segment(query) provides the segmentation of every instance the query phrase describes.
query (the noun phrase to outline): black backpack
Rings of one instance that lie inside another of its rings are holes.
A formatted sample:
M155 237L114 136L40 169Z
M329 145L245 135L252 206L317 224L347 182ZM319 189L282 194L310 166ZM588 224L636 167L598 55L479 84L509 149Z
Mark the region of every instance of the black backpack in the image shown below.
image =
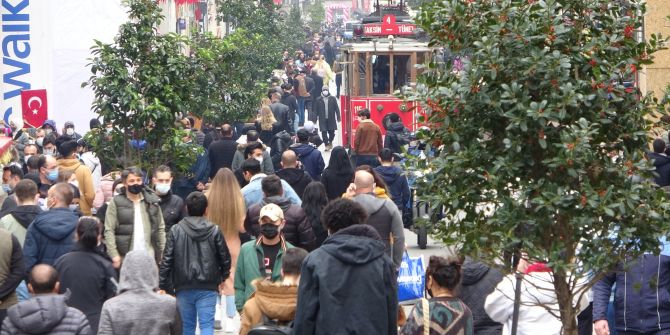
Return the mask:
M288 324L284 325L275 320L271 320L263 313L263 323L260 325L254 327L246 334L251 335L290 335L294 333L292 327L293 322L289 322Z

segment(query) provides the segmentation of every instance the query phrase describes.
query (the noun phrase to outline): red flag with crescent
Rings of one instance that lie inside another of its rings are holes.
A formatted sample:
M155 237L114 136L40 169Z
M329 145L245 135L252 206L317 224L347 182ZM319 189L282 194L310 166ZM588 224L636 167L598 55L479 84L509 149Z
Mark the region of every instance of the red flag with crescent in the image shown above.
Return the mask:
M39 89L35 90L25 90L21 91L22 113L25 125L28 127L40 127L48 118L47 92L46 89Z

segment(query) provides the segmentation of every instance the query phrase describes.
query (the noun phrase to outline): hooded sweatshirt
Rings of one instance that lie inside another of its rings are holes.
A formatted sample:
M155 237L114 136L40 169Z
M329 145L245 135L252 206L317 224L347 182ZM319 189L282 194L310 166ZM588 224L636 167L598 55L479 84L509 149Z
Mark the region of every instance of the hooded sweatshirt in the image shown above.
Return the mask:
M303 262L299 287L299 297L294 324L294 334L344 334L389 335L397 334L397 294L389 292L397 292L397 282L394 265L385 252L384 244L375 230L367 225L360 224L345 228L328 237L323 245L308 255Z
M323 171L325 167L325 163L322 156L320 151L315 147L309 144L303 143L299 143L291 146L290 149L294 151L298 157L298 159L302 164L304 168L309 174L311 178L315 180L319 180Z
M285 323L292 321L295 317L298 291L298 285L287 286L280 283L274 283L268 280L263 280L257 279L252 284L256 287L256 291L252 296L245 304L243 310L241 324L240 335L246 335L250 329L259 324L263 321L263 314L271 320L276 320L280 322Z
M410 197L410 191L407 178L400 167L396 166L379 166L373 169L383 178L387 185L391 194L391 198L399 209L404 209L409 207Z
M24 245L24 258L26 266L26 270L30 272L33 266L41 263L53 265L59 257L72 250L74 243L74 235L78 220L77 214L69 208L53 208L47 211L38 214L33 222L28 228Z
M9 231L16 236L22 247L23 247L27 230L30 225L38 214L42 212L41 208L36 205L27 205L25 206L19 206L13 209L6 215L0 219L0 228L3 228Z
M461 287L459 291L459 298L470 308L473 318L473 326L475 334L490 335L500 335L502 332L502 324L494 321L489 317L484 308L484 303L487 297L496 287L503 277L502 273L496 269L490 267L484 263L472 261L471 259L467 259L462 268L462 276Z
M400 268L405 245L404 230L401 214L395 204L388 199L383 199L370 194L360 194L355 196L352 200L358 203L365 209L368 214L368 219L366 223L374 228L378 232L385 244L387 254L392 258L396 268Z
M159 335L168 334L181 334L181 323L175 298L168 295L162 295L155 292L158 287L158 271L153 257L147 251L129 251L124 259L120 274L119 295L105 302L102 309L98 335L125 334Z
M2 334L90 334L91 330L87 318L83 313L76 309L66 305L69 295L45 294L47 295L38 295L26 301L24 301L8 309L7 317L2 325Z

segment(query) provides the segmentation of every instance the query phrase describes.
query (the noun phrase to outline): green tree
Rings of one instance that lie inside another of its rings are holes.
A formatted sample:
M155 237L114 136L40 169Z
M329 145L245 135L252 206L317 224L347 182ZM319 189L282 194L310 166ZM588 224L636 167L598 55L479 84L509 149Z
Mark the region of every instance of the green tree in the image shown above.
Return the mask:
M175 127L176 116L186 112L190 101L190 83L186 79L192 70L182 51L186 41L182 37L173 34L159 35L154 29L163 18L154 0L131 0L124 3L128 8L129 21L121 26L113 43L107 44L97 41L91 50L93 56L90 65L92 76L83 86L90 85L95 96L92 108L105 122L112 122L116 128L108 137L100 134L89 139L101 159L115 169L135 165L146 169L162 164L170 164L184 172L194 160L198 151L182 143L183 132Z
M625 84L643 65L651 63L653 53L660 48L655 34L645 43L636 38L646 9L643 1L579 0L446 0L423 3L417 22L431 35L430 44L437 49L443 48L445 56L436 56L426 69L420 80L418 99L425 102L426 115L421 119L433 128L420 136L441 148L434 160L418 162L430 172L420 184L420 193L436 209L444 209L448 217L434 225L436 235L446 243L460 246L463 252L492 263L499 262L505 253L526 252L532 259L546 260L551 268L560 309L549 311L562 319L564 334L576 334L576 305L572 303L621 260L633 258L644 252L659 252L659 238L670 231L670 206L663 191L650 182L653 169L643 153L649 142L647 117L656 112L656 101Z
M291 6L290 10L286 18L283 23L285 27L283 36L283 40L286 41L286 49L292 52L301 48L305 43L307 39L304 30L305 24L302 18L302 14L300 8L297 4Z
M307 11L310 19L308 25L308 26L312 32L318 32L320 29L322 23L325 22L325 8L324 4L322 0L314 0L314 2L309 5Z
M253 115L259 106L261 97L267 92L267 78L276 64L278 49L267 50L261 46L265 43L265 39L262 35L253 33L243 28L238 28L232 33L221 39L209 34L196 36L191 43L191 60L193 70L191 80L193 84L191 98L190 111L196 111L208 121L217 123L244 120Z

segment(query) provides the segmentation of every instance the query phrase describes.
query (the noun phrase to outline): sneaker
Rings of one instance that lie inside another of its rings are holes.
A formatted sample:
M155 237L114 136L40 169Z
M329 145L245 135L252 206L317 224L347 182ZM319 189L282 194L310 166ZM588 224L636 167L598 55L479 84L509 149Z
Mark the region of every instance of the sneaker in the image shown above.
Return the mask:
M233 333L235 332L235 328L234 321L235 323L235 318L230 318L226 317L225 328L225 332L228 333Z

